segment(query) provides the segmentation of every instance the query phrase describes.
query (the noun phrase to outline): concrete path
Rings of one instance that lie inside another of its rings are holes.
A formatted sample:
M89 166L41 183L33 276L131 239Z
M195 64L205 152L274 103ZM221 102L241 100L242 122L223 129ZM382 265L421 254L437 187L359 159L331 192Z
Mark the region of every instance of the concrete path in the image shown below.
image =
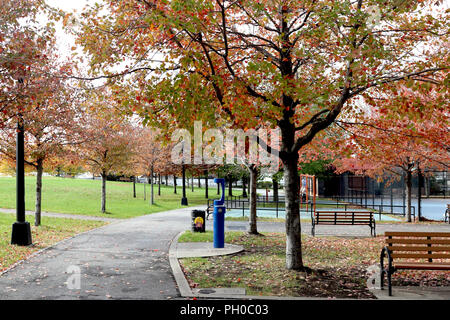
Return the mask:
M9 299L168 299L180 296L169 264L168 253L169 246L173 238L182 231L190 228L190 211L197 208L191 207L148 215L111 224L64 241L27 260L0 276L0 300Z

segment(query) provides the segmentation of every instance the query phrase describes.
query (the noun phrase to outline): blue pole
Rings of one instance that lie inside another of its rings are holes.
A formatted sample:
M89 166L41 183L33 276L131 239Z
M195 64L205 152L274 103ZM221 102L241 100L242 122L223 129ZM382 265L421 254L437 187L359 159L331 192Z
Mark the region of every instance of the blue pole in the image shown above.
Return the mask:
M213 181L222 186L222 196L220 200L214 200L213 223L213 242L214 248L224 248L224 242L225 244L224 237L225 239L224 230L224 220L226 209L224 204L225 186L225 179L221 178L217 178Z

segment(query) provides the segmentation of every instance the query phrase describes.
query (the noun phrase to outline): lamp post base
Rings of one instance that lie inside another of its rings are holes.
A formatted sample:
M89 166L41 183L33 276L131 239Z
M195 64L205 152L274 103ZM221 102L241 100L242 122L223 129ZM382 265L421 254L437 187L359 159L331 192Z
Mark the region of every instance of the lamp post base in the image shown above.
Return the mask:
M22 246L27 246L32 244L31 229L29 222L15 222L12 226L11 244L14 244Z
M186 205L187 207L188 203L188 199L186 197L182 197L184 198L181 198L181 205Z

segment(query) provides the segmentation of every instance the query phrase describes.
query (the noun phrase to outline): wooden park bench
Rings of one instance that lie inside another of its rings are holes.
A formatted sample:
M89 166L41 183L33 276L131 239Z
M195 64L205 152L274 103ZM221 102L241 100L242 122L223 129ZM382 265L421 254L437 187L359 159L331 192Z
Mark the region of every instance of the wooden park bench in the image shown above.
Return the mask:
M387 246L382 249L380 257L380 285L382 290L384 287L384 275L387 275L389 295L390 297L392 294L391 275L398 270L412 269L413 270L450 270L450 232L385 232ZM387 266L384 266L384 258L387 257Z
M375 237L376 235L375 224L375 220L372 212L366 211L353 211L314 211L312 218L312 235L315 236L315 229L316 225L368 225L371 230L371 235Z

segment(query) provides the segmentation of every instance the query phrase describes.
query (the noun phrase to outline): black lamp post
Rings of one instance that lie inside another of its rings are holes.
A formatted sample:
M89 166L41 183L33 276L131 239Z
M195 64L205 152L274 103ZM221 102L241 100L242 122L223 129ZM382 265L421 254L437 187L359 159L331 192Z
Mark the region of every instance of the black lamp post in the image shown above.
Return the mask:
M14 244L24 246L31 245L32 241L30 224L26 221L25 212L25 185L24 162L24 132L23 119L20 113L17 126L16 145L16 221L12 226L11 244ZM19 78L19 83L23 84L23 79Z
M185 166L186 165L182 164L182 194L181 205L188 205L188 200L186 196L186 192L185 175Z

